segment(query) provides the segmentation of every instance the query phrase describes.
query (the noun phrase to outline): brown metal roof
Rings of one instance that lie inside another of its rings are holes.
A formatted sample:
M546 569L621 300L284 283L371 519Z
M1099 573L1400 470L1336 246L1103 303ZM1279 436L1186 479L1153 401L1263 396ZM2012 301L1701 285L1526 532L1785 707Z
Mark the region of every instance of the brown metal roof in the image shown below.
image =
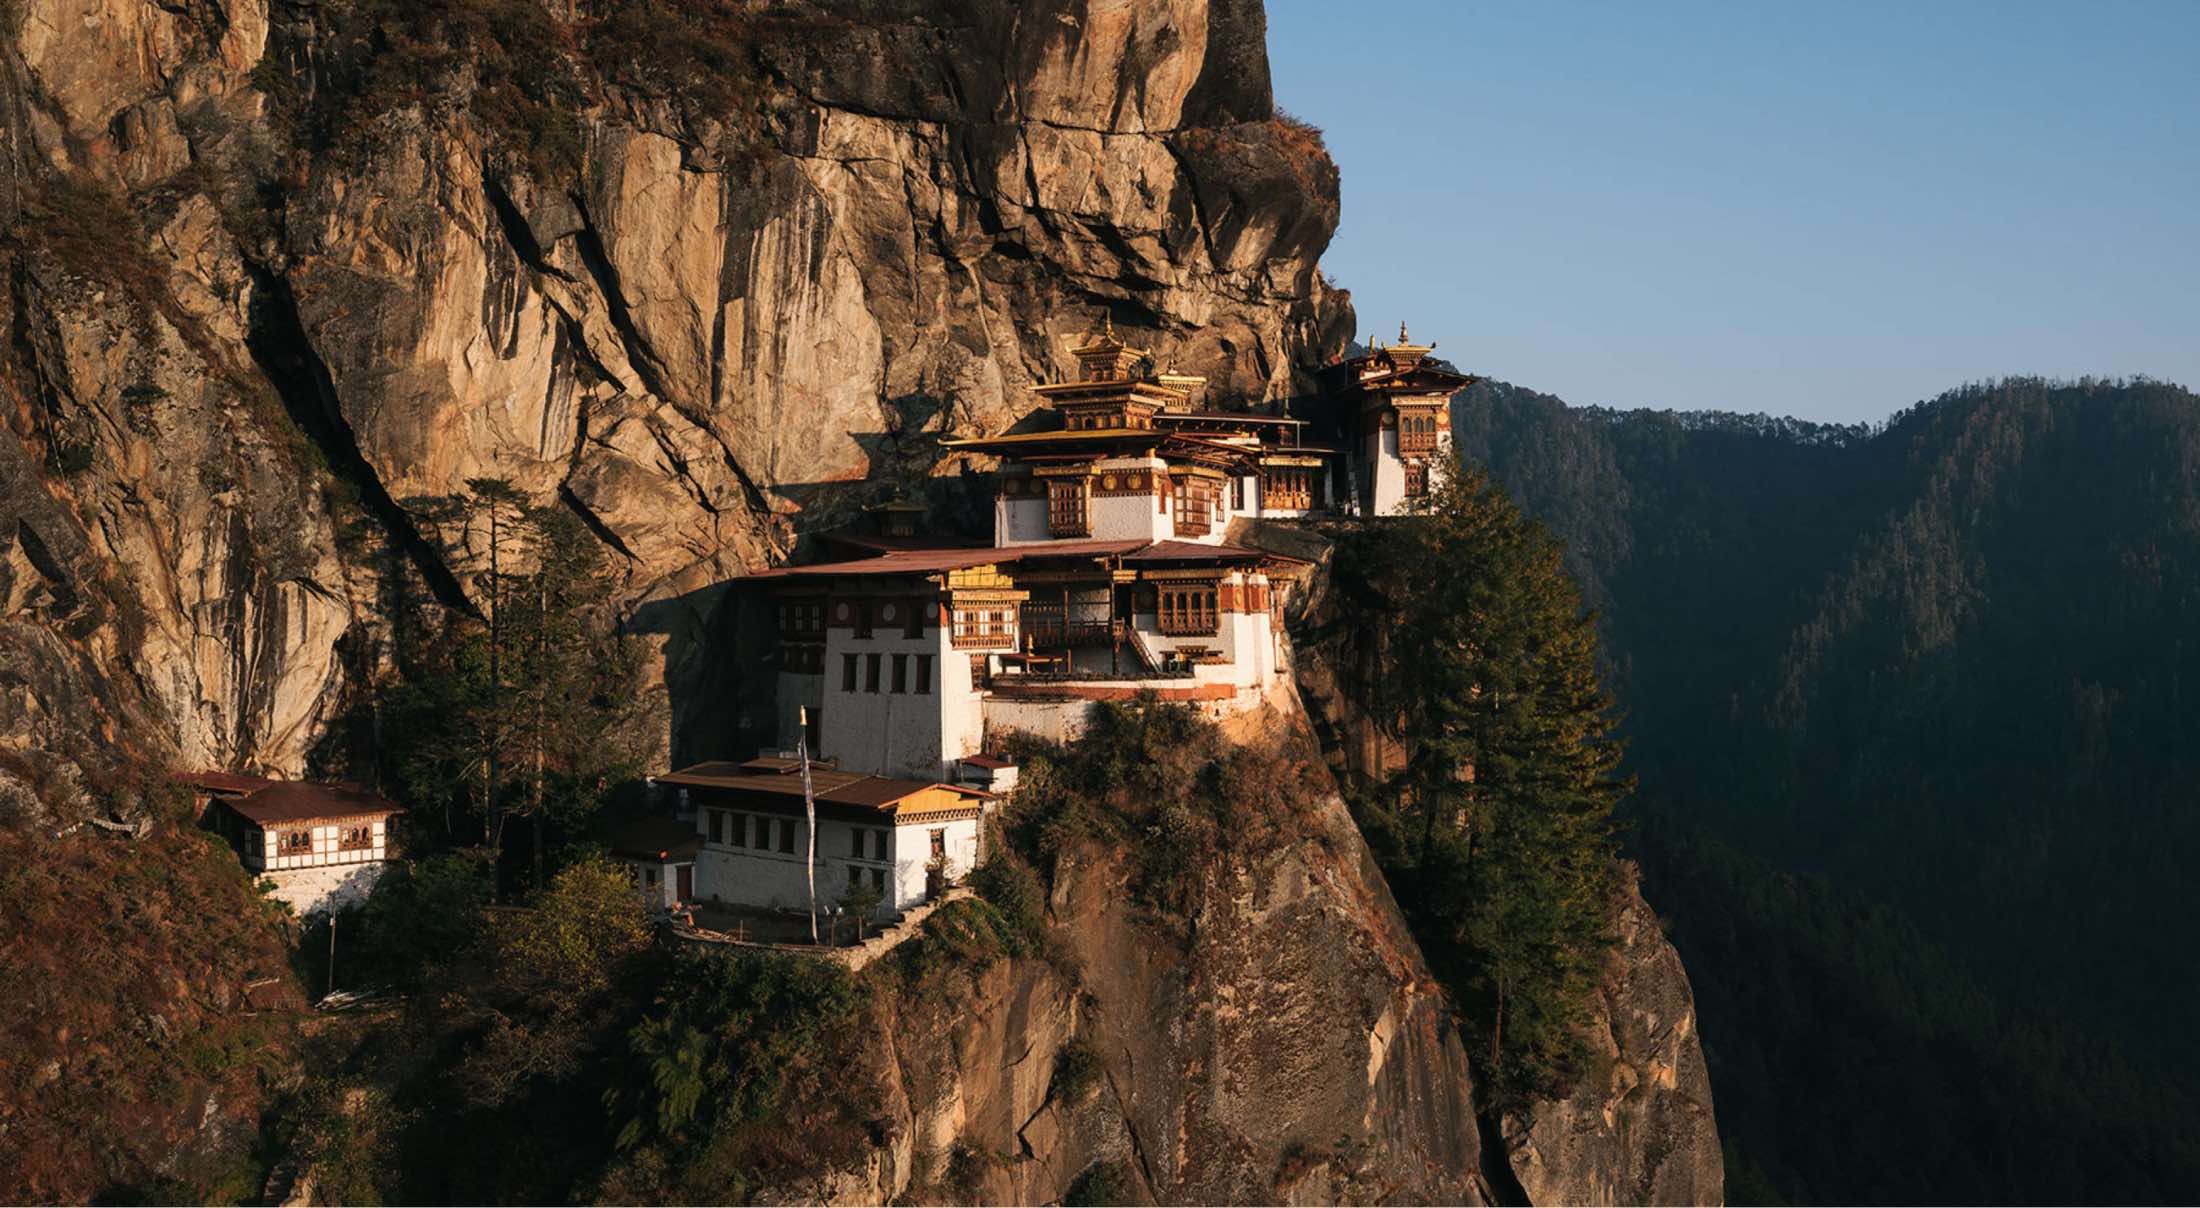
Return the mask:
M253 775L215 771L179 772L174 779L181 784L219 794L246 794L268 787L279 782L271 779Z
M924 536L902 536L844 533L821 533L816 535L820 541L846 546L851 548L885 553L960 548L983 548L988 543L982 538L938 535Z
M693 823L669 817L648 817L631 822L613 832L608 845L613 854L645 859L674 860L693 857L700 849L701 837Z
M1121 556L1126 563L1207 559L1222 560L1260 559L1283 562L1303 561L1243 547L1170 540L1149 543L1139 538L1108 540L1047 541L1009 547L978 549L958 548L902 551L857 560L784 567L754 573L750 578L804 578L854 576L919 576L991 564L1013 564L1032 559Z
M1244 547L1222 544L1207 544L1178 540L1159 541L1123 559L1126 564L1155 562L1213 560L1252 560L1300 564L1303 560Z
M401 814L405 809L357 785L302 782L276 782L228 803L229 807L245 818L261 825L336 818Z
M924 575L1034 557L1108 556L1131 553L1145 544L1142 539L1054 541L1011 547L985 548L952 547L897 551L855 560L775 568L754 573L751 578L797 578L841 576Z
M1290 417L1248 412L1237 412L1218 410L1165 411L1154 416L1156 423L1178 420L1218 420L1259 424L1305 425L1307 421Z
M882 809L923 791L938 788L975 798L987 796L974 789L928 781L899 779L813 768L811 779L817 802ZM802 777L781 772L744 772L736 765L713 761L657 777L658 782L682 786L798 797L803 793Z

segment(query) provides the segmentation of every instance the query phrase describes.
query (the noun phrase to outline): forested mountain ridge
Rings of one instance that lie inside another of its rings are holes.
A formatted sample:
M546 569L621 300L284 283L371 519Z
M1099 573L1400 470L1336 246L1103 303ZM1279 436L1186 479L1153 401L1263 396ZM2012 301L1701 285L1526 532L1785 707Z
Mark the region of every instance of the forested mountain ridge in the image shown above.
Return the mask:
M1737 1111L1731 1132L1787 1194L1832 1198L2171 1198L2191 1192L2200 1163L2161 1123L2165 1104L2189 1104L2197 1067L2193 1037L2175 1026L2197 987L2181 871L2200 855L2200 811L2191 808L2195 651L2188 623L2200 601L2200 398L2164 382L2010 380L1955 390L1871 426L1827 426L1755 416L1579 409L1504 383L1479 384L1455 408L1460 446L1569 541L1573 568L1598 606L1640 785L1645 875L1697 977L1716 1089L1725 1104L1771 1094L1792 1118L1813 1078L1804 1016L1766 1009L1771 955L1802 960L1820 975L1870 980L1848 1010L1887 1013L1855 1038L1891 1040L1910 1022L1938 1019L1941 1059L1875 1068L1877 1112L1924 1115L1921 1081L1953 1076L1951 1046L1996 1063L2033 1061L2043 1084L2008 1101L1967 1152L2023 1152L2011 1135L2044 1104L2084 1103L2106 1133L2127 1128L2149 1160L2098 1164L2060 1184L1943 1161L1874 1183L1802 1151L1761 1112ZM1880 919L1845 938L1816 923L1847 909ZM1923 955L1888 960L1866 933ZM1771 889L1789 872L1824 878L1792 890ZM1822 1096L1833 1133L1855 1128Z

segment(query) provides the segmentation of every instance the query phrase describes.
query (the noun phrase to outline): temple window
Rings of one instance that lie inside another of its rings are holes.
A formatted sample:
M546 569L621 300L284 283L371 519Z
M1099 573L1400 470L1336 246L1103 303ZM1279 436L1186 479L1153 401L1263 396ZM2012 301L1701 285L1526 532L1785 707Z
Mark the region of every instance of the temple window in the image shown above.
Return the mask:
M351 851L372 849L372 824L345 825L340 831L339 850Z
M1426 494L1428 487L1428 470L1426 462L1415 461L1404 464L1404 494L1409 497L1418 497Z
M1206 479L1187 475L1175 478L1174 489L1176 510L1175 527L1178 535L1206 535L1212 529L1213 485Z
M1399 428L1400 433L1399 442L1401 452L1431 452L1437 447L1438 421L1436 415L1424 413L1403 413L1401 417Z
M278 848L279 854L286 855L310 854L312 850L312 832L306 829L279 831Z
M822 602L815 600L782 600L779 604L780 627L783 634L792 637L809 637L822 636L824 629L824 611Z
M959 648L1009 647L1013 644L1014 611L1010 605L980 607L957 607L954 611L953 645Z
M931 688L933 656L930 654L919 654L915 656L916 667L914 691L918 694L931 694Z
M841 688L843 692L853 692L857 690L857 655L850 653L842 655L842 665Z
M1189 585L1166 585L1159 588L1158 621L1160 632L1166 635L1210 635L1217 631L1217 592L1214 584L1193 584Z
M1301 468L1270 468L1263 473L1262 502L1264 510L1306 510L1312 507L1311 488L1311 476L1308 470Z
M1056 479L1049 482L1049 525L1052 536L1086 536L1090 533L1087 502L1088 484L1083 478Z

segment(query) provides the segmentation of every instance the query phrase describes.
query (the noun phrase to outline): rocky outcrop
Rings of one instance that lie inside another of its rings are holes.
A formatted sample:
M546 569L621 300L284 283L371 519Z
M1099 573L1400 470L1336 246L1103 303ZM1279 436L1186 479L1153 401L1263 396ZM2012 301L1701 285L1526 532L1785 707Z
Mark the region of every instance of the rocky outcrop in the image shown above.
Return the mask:
M1594 1008L1590 1039L1591 1066L1566 1099L1536 1102L1520 1112L1484 1120L1493 1159L1504 1162L1504 1193L1537 1204L1712 1204L1724 1202L1723 1157L1688 975L1628 864L1624 869L1612 914L1614 942ZM1332 544L1318 531L1251 524L1232 531L1234 540L1304 559L1314 568L1292 603L1291 628L1301 639L1293 664L1307 718L1337 776L1365 784L1401 759L1399 742L1368 717L1355 691L1369 671L1345 665L1355 655L1327 633L1325 623L1343 603L1331 597L1328 570Z
M1694 1204L1723 1202L1723 1159L1688 978L1679 957L1641 894L1631 867L1614 917L1617 942L1609 958L1592 1028L1593 1065L1569 1098L1538 1103L1523 1117L1505 1122L1504 1132L1509 1166L1533 1204Z
M61 573L132 586L143 632L108 626L109 668L144 708L137 735L171 761L300 770L334 700L378 663L393 597L412 592L462 606L479 536L434 529L418 504L490 477L581 513L627 570L630 605L671 601L665 681L692 680L715 624L707 586L772 561L804 528L847 514L869 481L945 473L938 438L1007 426L1026 408L1026 387L1066 371L1065 341L1105 308L1175 368L1212 375L1219 396L1276 396L1344 338L1350 313L1314 269L1336 219L1336 176L1315 135L1275 116L1258 4L824 0L670 33L724 41L712 70L669 81L583 54L525 85L552 96L515 129L490 63L559 19L555 6L470 0L439 20L367 6L224 0L161 7L116 0L31 0L6 41L7 212L24 214L12 289L14 432L38 470L0 524L83 559ZM362 23L408 19L407 36L492 39L440 59ZM605 20L668 21L666 6L640 5ZM742 100L711 110L686 94L731 91ZM36 722L11 716L0 727L30 746Z
M878 1030L888 1135L883 1143L785 1194L834 1202L1057 1202L1082 1180L1109 1179L1114 1193L1153 1203L1493 1202L1480 1168L1473 1076L1443 993L1432 981L1341 801L1322 799L1302 833L1264 844L1205 874L1188 936L1139 913L1128 888L1131 861L1120 851L1086 846L1063 861L1049 910L1066 957L1006 959L910 993L891 994ZM1093 1065L1083 1081L1060 1075L1075 1048Z
M497 89L491 51L542 53L535 41L413 55L451 30L428 19L411 41L360 27L430 8L275 0L24 0L0 32L0 220L7 222L0 384L0 820L18 829L159 815L151 771L185 764L302 771L349 697L385 670L396 620L420 602L469 610L481 538L424 504L492 478L578 513L625 570L625 607L658 647L668 747L732 729L701 708L727 643L758 640L712 585L762 566L876 493L913 486L952 507L960 470L939 441L1017 422L1033 385L1068 372L1067 346L1102 310L1169 368L1208 375L1217 400L1288 395L1350 335L1349 305L1315 270L1337 218L1337 177L1315 134L1275 112L1260 5L1246 1L810 0L725 28L726 59L684 79L582 55L522 104ZM880 1200L936 1185L957 1148L995 1158L963 1170L983 1199L1050 1200L1104 1169L1158 1201L1491 1200L1468 1065L1449 1013L1344 811L1331 800L1300 835L1214 872L1186 938L1161 938L1130 910L1118 857L1091 850L1065 866L1052 907L1080 975L1026 958L980 974L962 1012L900 1017L885 1082L903 1123L871 1159L799 1194ZM1671 1003L1670 950L1646 934L1610 1001L1613 1078L1512 1139L1519 1184L1567 1197L1715 1197L1680 1108L1702 1064ZM175 1154L193 1150L195 1110L226 1121L214 1152L232 1154L252 1097L228 1067L228 1099L150 1101L134 1126ZM490 39L547 28L566 6L470 0L432 9ZM1064 1097L1052 1073L1074 1041L1096 1052L1104 1077L1083 1096ZM683 5L633 5L619 20L685 18ZM112 1167L157 1180L167 1157L151 1152Z

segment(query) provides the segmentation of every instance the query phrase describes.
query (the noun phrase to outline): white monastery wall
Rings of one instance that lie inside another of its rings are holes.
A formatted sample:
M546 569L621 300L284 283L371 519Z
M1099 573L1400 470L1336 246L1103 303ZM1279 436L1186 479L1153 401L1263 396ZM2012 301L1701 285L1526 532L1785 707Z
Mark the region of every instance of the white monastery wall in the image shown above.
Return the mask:
M971 818L939 823L896 826L894 836L894 902L897 909L907 909L924 902L931 847L931 831L945 831L945 883L952 884L967 876L976 865L978 853L978 820Z
M819 755L838 760L841 770L939 780L950 774L949 761L976 750L966 746L983 725L975 695L968 690L967 658L951 649L951 633L928 620L921 637L909 638L899 624L879 624L869 637L857 637L855 629L834 623L827 630ZM918 655L931 657L929 681L920 685ZM894 667L898 657L903 668L903 691L894 691ZM855 658L854 689L850 692L846 658ZM954 662L963 662L958 684Z
M300 917L345 908L363 903L387 866L386 861L368 863L331 864L271 870L263 874L274 884L271 896L286 903Z
M881 887L885 895L878 913L885 915L910 908L924 901L931 830L945 830L948 880L959 880L976 866L979 822L973 818L940 823L894 826L891 815L882 813L878 825L856 824L829 818L819 819L815 869L817 902L831 907L846 894L855 875ZM736 810L705 808L698 816L704 843L695 863L695 893L701 899L762 908L806 909L810 900L805 875L805 820ZM725 814L719 830L724 841L712 843L708 814ZM750 847L731 844L734 826L745 826ZM792 852L780 851L779 834L783 828L791 837ZM862 855L854 855L859 831Z
M792 750L802 730L801 721L802 711L805 707L815 715L824 705L824 675L782 671L778 676L774 708L775 724L774 732L782 749ZM810 752L815 756L820 753L814 749Z
M1405 498L1404 469L1398 445L1398 432L1394 424L1379 428L1367 438L1367 471L1373 484L1372 515L1387 516L1400 514Z
M243 859L249 868L267 871L301 869L330 865L352 865L381 862L388 858L387 818L376 818L371 821L336 822L289 826L278 824L259 831L259 846L253 847L248 837ZM370 827L371 841L370 846L347 849L341 845L341 831L358 826ZM281 847L281 835L310 831L310 851L284 851Z
M995 505L995 546L1007 546L1053 540L1049 530L1048 505L1044 496L997 497Z

